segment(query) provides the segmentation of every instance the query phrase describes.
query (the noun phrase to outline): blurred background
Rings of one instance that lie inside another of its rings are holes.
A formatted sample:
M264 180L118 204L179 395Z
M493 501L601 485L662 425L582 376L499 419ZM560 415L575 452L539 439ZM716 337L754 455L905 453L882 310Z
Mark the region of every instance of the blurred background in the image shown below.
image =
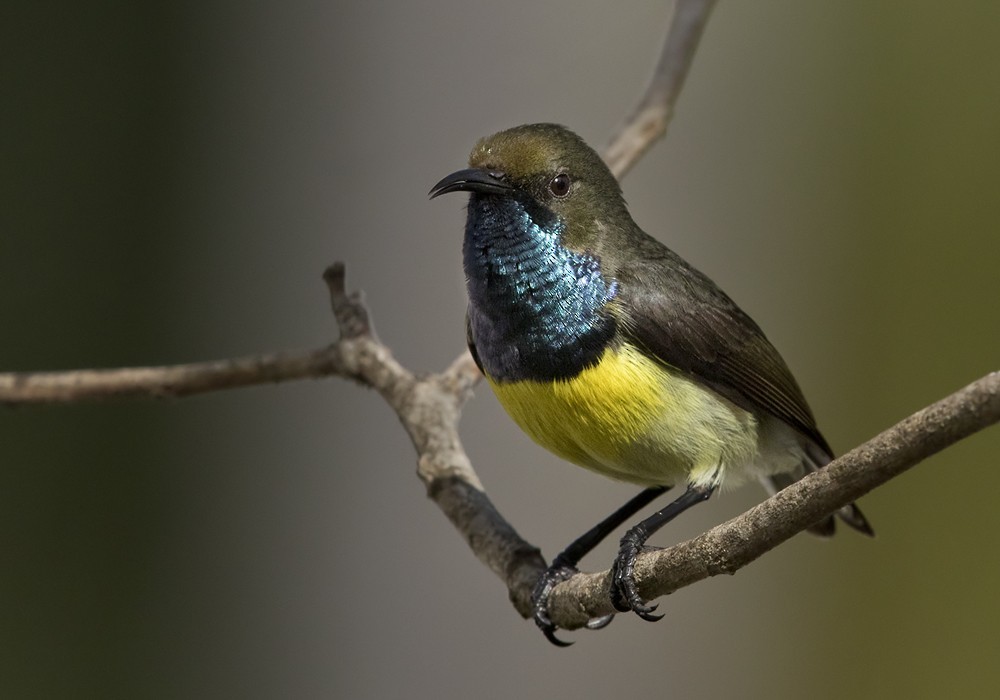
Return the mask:
M879 536L873 542L848 532L827 543L802 535L730 578L713 579L661 600L659 625L622 617L601 633L573 632L574 648L556 650L512 610L503 587L473 556L422 490L408 438L378 396L339 379L225 392L185 399L0 410L0 696L7 698L291 698L812 697L994 697L1000 680L1000 566L993 500L1000 487L1000 428L973 436L861 501ZM431 184L462 166L476 138L508 126L540 120L564 123L600 147L643 90L662 42L669 10L665 2L258 2L15 2L6 2L0 27L0 371L177 363L328 344L336 335L320 276L328 262L346 260L351 286L365 289L380 335L408 367L429 372L445 367L463 346L462 200L426 201ZM710 21L669 134L623 182L636 221L716 279L761 324L792 366L833 446L842 452L1000 365L1000 40L1000 3L963 3L770 0L720 3ZM550 457L522 436L483 387L469 405L462 426L467 449L499 509L549 557L635 492ZM753 486L718 496L657 536L658 545L692 536L763 498ZM606 569L614 552L609 544L583 563L590 570Z

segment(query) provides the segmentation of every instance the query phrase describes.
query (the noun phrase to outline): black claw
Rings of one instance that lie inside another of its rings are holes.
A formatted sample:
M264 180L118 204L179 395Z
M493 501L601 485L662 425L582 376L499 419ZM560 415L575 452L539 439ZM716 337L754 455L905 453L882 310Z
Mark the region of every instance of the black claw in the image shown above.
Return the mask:
M586 628L592 630L597 630L605 628L613 621L615 614L613 613L600 617L591 619L586 625Z
M623 613L632 611L628 604L614 578L611 586L610 597L612 605L616 611Z
M536 584L532 594L533 618L536 624L548 641L558 647L570 647L573 643L559 639L555 634L557 627L548 616L547 603L552 590L557 585L579 572L575 567L560 564L558 558L556 562L543 573ZM586 625L587 629L595 630L604 628L612 621L614 614L604 616L592 619Z
M575 642L570 642L559 639L555 634L555 626L541 628L546 639L552 644L560 648L565 648L573 645Z
M533 619L547 640L554 645L560 647L569 646L573 643L561 640L555 636L556 627L550 620L547 610L547 603L552 590L557 584L568 579L578 572L576 568L555 563L540 576L532 593Z
M632 611L645 621L655 622L662 619L663 615L654 615L657 605L647 605L638 592L634 576L634 569L640 546L639 541L627 534L622 540L621 547L612 568L612 578L610 590L611 601L616 610L623 612Z
M629 604L627 596L624 590L627 586L619 570L617 559L612 569L612 575L610 589L610 598L612 605L617 612L628 612L632 609Z
M651 614L657 610L658 606L657 604L649 605L636 595L636 601L633 605L632 611L642 617L649 615L659 620L663 615L653 616Z
M634 610L635 613L642 619L646 621L653 622L659 621L665 616L662 614L653 614L657 606L649 606L649 610Z

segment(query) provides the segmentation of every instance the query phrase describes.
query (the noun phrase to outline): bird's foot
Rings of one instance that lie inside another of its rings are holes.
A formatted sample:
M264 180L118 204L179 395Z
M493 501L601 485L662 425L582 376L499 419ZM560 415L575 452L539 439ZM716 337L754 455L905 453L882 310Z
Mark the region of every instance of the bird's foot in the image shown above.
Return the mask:
M533 619L548 641L557 647L566 647L574 644L558 638L555 634L557 628L548 615L548 600L555 586L579 572L575 567L558 563L558 558L539 578L532 593ZM608 625L615 615L611 614L590 620L585 627L589 629L600 629Z
M646 549L641 545L639 538L629 532L622 539L620 549L611 570L612 577L610 587L611 601L614 608L621 612L632 611L644 620L652 622L662 619L663 615L654 614L657 606L647 604L638 593L637 587L634 576L635 565L638 554Z

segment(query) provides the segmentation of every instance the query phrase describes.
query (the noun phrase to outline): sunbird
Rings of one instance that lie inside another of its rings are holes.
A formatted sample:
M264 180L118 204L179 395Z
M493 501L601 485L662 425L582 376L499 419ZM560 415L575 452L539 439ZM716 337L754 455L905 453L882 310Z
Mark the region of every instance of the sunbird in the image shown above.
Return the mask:
M789 368L756 323L711 280L642 229L631 219L618 182L598 154L564 126L543 123L515 127L481 139L472 150L468 167L441 179L430 192L431 198L456 191L469 194L462 256L468 292L467 341L471 354L507 413L535 442L568 461L611 478L642 485L646 489L567 547L539 580L533 595L534 619L550 642L564 646L547 614L547 600L554 586L574 573L581 558L640 509L674 485L686 486L678 498L625 533L612 568L611 598L614 608L652 621L660 618L637 591L633 566L648 537L687 508L706 500L719 486L757 477L772 494L829 463L834 456ZM874 531L853 502L835 514L849 526L870 536ZM832 536L836 524L832 515L810 528L817 535ZM593 628L605 624L611 617L593 621Z

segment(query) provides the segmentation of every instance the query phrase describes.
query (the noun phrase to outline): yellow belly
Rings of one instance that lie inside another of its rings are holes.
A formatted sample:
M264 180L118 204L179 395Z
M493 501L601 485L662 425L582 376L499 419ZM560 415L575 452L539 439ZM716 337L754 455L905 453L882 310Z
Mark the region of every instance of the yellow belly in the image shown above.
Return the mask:
M671 485L685 481L703 483L720 480L727 469L742 467L752 461L758 452L758 425L754 416L678 372L664 366L627 344L606 351L599 362L570 380L502 382L489 381L500 402L515 421L533 440L566 460L616 479L647 485Z

